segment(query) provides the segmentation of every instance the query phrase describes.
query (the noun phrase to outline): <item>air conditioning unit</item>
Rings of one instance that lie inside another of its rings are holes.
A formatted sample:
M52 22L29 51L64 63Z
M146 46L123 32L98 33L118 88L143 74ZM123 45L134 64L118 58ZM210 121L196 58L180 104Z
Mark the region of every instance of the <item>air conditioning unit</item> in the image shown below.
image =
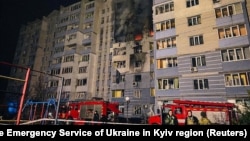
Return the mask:
M197 67L191 67L191 72L197 72L198 71Z
M136 87L138 86L138 82L133 82L133 86Z

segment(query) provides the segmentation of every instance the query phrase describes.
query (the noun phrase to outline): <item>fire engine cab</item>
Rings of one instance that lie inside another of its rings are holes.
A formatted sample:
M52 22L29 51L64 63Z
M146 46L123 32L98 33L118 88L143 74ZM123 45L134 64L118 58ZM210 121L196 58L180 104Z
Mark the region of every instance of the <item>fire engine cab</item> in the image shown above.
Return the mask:
M60 106L59 115L59 119L75 120L86 121L93 121L94 116L94 112L97 111L99 118L100 122L102 120L101 118L109 119L107 118L109 117L107 116L112 115L114 119L120 112L119 109L119 103L113 102L103 101L105 100L93 98L92 100L74 101L70 101L68 102L64 105ZM83 122L72 122L72 124L82 125L86 123Z
M184 125L185 123L185 118L187 117L187 113L190 109L191 110L193 115L200 119L201 117L200 113L204 110L207 114L208 119L210 120L212 124L230 125L234 123L233 122L237 120L237 117L235 109L236 107L233 103L225 102L217 102L205 101L185 100L176 100L178 99L172 101L174 102L170 104L163 104L162 107L160 114L151 116L148 119L148 124L153 125L163 125L164 123L164 119L169 110L171 109L178 120L178 124L180 125Z

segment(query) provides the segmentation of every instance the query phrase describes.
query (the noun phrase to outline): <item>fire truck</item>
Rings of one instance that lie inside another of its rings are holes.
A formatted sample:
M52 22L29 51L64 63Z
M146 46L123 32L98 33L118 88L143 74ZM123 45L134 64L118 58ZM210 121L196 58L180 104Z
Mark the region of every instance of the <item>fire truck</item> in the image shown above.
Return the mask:
M148 124L153 125L162 125L164 124L163 120L169 110L172 110L174 115L177 117L179 126L180 125L185 125L185 118L187 117L187 113L190 109L191 110L193 115L200 119L201 117L200 113L203 111L207 113L207 116L209 120L210 120L212 124L227 125L232 125L237 119L236 107L235 104L227 102L218 102L204 101L186 100L182 100L176 99L170 104L163 104L161 109L160 114L154 115L149 117L148 120Z
M93 121L94 116L94 112L97 112L99 115L99 121L109 121L115 121L110 119L109 118L110 114L114 120L115 119L121 111L119 109L119 103L115 102L103 101L105 100L97 98L93 98L90 100L74 101L70 101L60 106L58 116L59 119L76 120L78 121L73 122L68 122L65 124L82 125L86 124L88 123L83 121Z

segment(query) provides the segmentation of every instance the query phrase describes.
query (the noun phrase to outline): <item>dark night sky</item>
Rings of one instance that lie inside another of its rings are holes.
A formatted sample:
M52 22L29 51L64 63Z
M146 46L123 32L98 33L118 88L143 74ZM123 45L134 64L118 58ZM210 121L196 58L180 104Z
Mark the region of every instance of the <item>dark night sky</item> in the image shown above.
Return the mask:
M19 30L22 24L26 24L27 22L31 22L37 19L41 19L44 16L46 16L55 9L59 9L60 5L65 6L69 5L76 2L78 2L81 0L1 0L0 3L0 36L1 34L0 43L0 62L7 62L12 63L17 42L19 33ZM0 75L8 76L9 72L9 68L4 65L0 64ZM3 80L3 78L0 78L0 92L4 90L6 84L6 80Z

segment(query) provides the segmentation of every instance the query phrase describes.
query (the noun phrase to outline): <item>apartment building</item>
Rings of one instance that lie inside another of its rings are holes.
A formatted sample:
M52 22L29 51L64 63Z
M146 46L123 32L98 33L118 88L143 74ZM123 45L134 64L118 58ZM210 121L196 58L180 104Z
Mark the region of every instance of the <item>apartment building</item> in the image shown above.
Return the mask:
M196 0L177 0L157 0L147 2L140 0L83 0L71 5L53 11L47 16L23 26L21 29L13 64L31 68L31 73L27 91L27 98L43 101L49 98L59 98L63 101L89 99L93 97L98 97L106 100L119 102L123 117L140 118L152 113L151 109L155 109L164 102L170 102L174 99L184 99L241 102L248 98L248 90L250 90L250 57L249 44L250 34L249 22L250 4L243 0L210 0L206 1ZM23 87L23 82L11 80L8 86L8 90L20 93ZM26 69L13 68L11 75L21 79L25 79ZM14 99L18 100L18 95L12 95L7 96L8 101Z
M44 55L44 53L43 49L45 48L46 44L46 40L47 24L46 19L44 16L42 20L38 19L34 21L29 23L25 26L22 26L20 30L19 37L16 50L13 61L13 64L17 65L18 67L12 67L10 75L10 77L15 78L8 82L7 92L11 92L6 94L6 101L19 102L18 99L19 100L27 73L27 69L28 67L35 70L39 70L43 68L42 66L47 65L42 63L42 59ZM27 91L31 93L27 96L30 98L40 94L35 94L36 90L34 87L36 85L40 78L40 73L36 74L32 72L29 76L34 76L29 78L30 83L28 85L29 89Z
M200 0L154 0L153 5L153 18L155 37L154 35L155 55L155 76L156 104L160 105L164 103L170 103L174 99L202 100L217 101L230 101L235 103L245 101L248 97L248 92L250 88L250 50L249 10L249 1L241 0L208 0L204 1Z
M92 30L99 28L98 15L100 3L92 1L85 0L65 7L61 6L59 10L52 11L48 16L22 26L19 37L15 56L13 64L31 68L31 72L26 93L26 99L45 100L49 98L58 98L61 94L61 101L67 100L86 99L95 96L95 87L96 65L97 33ZM9 90L21 93L23 82L15 81L11 81L8 85ZM11 75L21 79L21 78L25 79L26 69L13 68Z
M111 97L112 101L116 101L120 103L120 110L124 112L123 116L136 119L145 118L154 104L155 99L154 94L154 63L152 21L152 2L146 2L142 0L137 1L129 0L115 0L114 3L114 13L115 17L114 24L114 42L112 47L110 50L112 57L112 63L111 72L112 78L110 83L111 87Z
M127 42L114 43L111 51L112 55L112 65L113 63L112 72L112 80L111 84L112 96L112 101L116 101L120 103L121 111L130 117L136 118L140 118L150 112L150 109L154 103L155 94L154 87L154 70L153 41L153 37L150 33L146 33L139 35L137 35L142 37L135 37L135 39Z
M37 101L45 101L50 98L60 99L61 101L90 99L94 97L98 97L106 100L119 102L121 106L121 110L124 111L125 96L130 96L129 110L127 108L127 115L140 117L145 114L145 109L154 104L153 53L153 36L152 28L148 28L152 20L152 2L143 6L143 1L127 1L121 0L117 1L109 0L83 0L65 7L62 6L57 10L52 11L48 16L45 16L40 20L35 21L23 26L20 33L15 58L13 64L31 68L31 72L26 93L26 100L29 99ZM23 87L23 82L10 81L8 87L9 90L14 90L20 93ZM24 78L28 71L14 68L11 75ZM118 67L123 65L118 62L126 61L128 72L125 72ZM123 86L119 87L115 78L120 78L126 82ZM128 4L127 13L117 7L125 8L124 3ZM118 48L125 48L125 54L120 54ZM131 23L126 27L123 18L127 18L126 21ZM134 4L138 7L140 11L134 11ZM124 91L121 95L117 94L120 90ZM9 97L9 99L16 99L18 104L18 98ZM148 9L143 10L146 5ZM126 55L125 59L123 55Z

